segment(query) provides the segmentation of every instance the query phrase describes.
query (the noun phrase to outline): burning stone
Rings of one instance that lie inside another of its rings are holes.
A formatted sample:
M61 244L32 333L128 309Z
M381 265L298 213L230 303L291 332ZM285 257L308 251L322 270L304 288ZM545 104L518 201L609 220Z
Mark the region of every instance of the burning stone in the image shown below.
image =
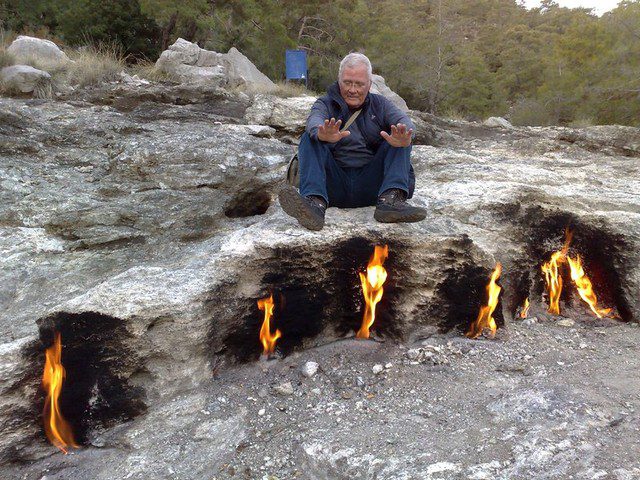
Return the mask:
M274 306L273 296L272 294L268 297L257 301L258 308L265 312L263 321L259 336L263 347L263 355L267 356L274 353L277 340L281 337L281 332L277 328L274 334L271 333L270 320L273 314Z
M583 269L580 256L578 255L575 260L570 257L567 257L571 272L571 277L577 287L580 297L587 303L594 314L599 318L606 316L611 312L611 308L603 309L597 308L597 298L593 290L591 281L589 279L586 275Z
M500 277L502 269L501 264L497 263L490 280L486 288L488 296L488 300L487 305L481 307L477 319L472 325L466 336L470 338L477 338L482 335L488 338L493 338L497 329L496 322L492 315L497 305L501 288L496 282Z
M60 332L55 332L53 345L46 350L45 356L46 356L42 382L43 387L47 392L43 412L44 426L46 435L50 442L65 454L67 454L67 447L79 448L74 439L72 429L63 416L58 403L66 373L61 361L61 353L62 349Z
M526 298L524 303L520 310L519 316L522 320L527 318L530 307L530 305L529 298Z
M384 262L388 256L388 245L383 246L385 247L375 246L374 253L368 264L366 275L360 272L359 274L365 299L365 310L361 327L358 331L356 337L365 339L370 337L369 331L375 320L375 310L376 306L382 298L383 294L383 285L387 277L387 273L383 266Z
M541 270L545 275L545 279L547 290L549 297L549 307L548 312L555 315L560 315L560 310L559 303L563 285L562 278L559 271L559 266L566 261L566 257L572 238L572 232L567 228L565 232L565 242L562 249L553 253L550 260L541 266Z
M574 259L567 254L574 234L567 228L565 232L565 242L562 250L554 252L549 262L543 264L541 268L545 276L545 280L549 297L549 308L548 312L556 315L560 315L560 311L559 302L562 289L562 277L559 271L559 265L568 262L570 269L571 278L575 285L582 300L588 304L592 312L599 318L609 315L611 311L611 308L603 309L597 307L597 298L593 290L591 281L586 275L583 268L581 259L579 255Z

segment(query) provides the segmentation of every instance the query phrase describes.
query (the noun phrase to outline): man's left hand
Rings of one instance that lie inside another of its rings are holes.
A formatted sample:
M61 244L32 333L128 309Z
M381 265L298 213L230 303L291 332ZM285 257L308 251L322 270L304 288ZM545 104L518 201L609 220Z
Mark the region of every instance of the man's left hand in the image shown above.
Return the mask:
M401 123L396 124L398 125L391 125L391 134L389 134L385 131L381 131L380 134L391 146L396 147L408 147L411 143L411 137L413 130L411 129L407 129L406 125Z

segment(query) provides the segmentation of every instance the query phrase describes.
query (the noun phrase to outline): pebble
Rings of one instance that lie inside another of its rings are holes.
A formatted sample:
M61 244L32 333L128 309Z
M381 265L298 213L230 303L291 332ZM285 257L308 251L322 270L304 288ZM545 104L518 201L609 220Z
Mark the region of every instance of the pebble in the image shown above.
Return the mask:
M561 319L563 320L559 320L557 323L558 326L567 327L571 327L575 325L575 321L571 319Z
M261 416L265 415L266 411L264 408L263 408L258 411L258 415Z
M377 364L372 367L372 372L377 375L383 372L384 368L381 364Z
M286 382L274 387L274 391L278 394L284 396L289 396L293 394L294 393L294 389L291 383L292 382Z
M309 378L313 377L316 373L318 369L319 365L315 362L313 361L309 361L305 363L301 369L301 373L304 377Z

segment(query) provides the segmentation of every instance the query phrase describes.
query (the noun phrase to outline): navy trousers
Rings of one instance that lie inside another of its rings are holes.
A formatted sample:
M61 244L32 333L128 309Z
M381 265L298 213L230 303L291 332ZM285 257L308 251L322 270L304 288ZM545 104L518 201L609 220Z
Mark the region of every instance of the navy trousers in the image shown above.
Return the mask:
M359 168L343 168L335 161L326 143L313 139L305 132L301 138L298 150L300 185L300 194L304 196L321 196L331 207L354 208L375 205L380 194L391 188L402 189L411 199L415 186L415 177L410 160L411 147L392 147L384 140L370 163Z

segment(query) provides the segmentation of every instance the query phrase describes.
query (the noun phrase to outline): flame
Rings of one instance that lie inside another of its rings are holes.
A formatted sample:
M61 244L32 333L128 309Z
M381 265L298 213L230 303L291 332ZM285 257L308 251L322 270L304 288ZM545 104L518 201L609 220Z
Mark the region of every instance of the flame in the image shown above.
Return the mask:
M57 331L54 336L54 342L52 346L46 349L45 358L45 364L42 381L43 388L47 391L43 412L44 426L46 435L50 442L65 454L67 454L67 447L71 447L78 448L73 436L72 430L70 426L66 421L61 413L58 401L62 389L62 385L66 375L65 370L61 362L61 335Z
M498 262L491 276L491 278L486 288L488 296L488 301L487 305L481 307L478 316L476 320L467 333L466 336L470 338L477 338L482 334L484 329L490 329L492 338L498 328L492 315L497 305L501 287L495 283L501 275L502 268L500 263Z
M385 269L382 265L388 256L388 244L383 247L379 246L375 246L374 253L369 262L366 275L363 273L359 273L365 300L365 309L362 324L356 335L357 338L369 338L370 335L369 330L373 324L375 319L375 309L377 304L382 299L383 293L383 285L387 277L387 273Z
M565 243L562 249L553 253L549 262L543 264L541 268L545 276L545 280L549 297L549 307L548 312L556 315L560 315L560 310L559 303L563 285L562 278L559 272L559 265L565 262L567 254L572 238L572 232L567 228L565 231Z
M277 328L274 335L271 334L270 324L270 320L273 314L274 306L273 296L271 293L270 297L258 300L257 303L260 310L265 312L264 319L261 327L259 336L263 347L263 354L266 355L272 354L275 350L276 341L281 337L281 333Z
M577 288L580 296L589 306L598 318L608 315L611 311L611 309L599 309L597 306L597 299L592 287L592 284L590 280L586 275L582 266L581 258L578 254L575 260L568 256L567 258L571 272L571 277Z
M530 303L528 297L527 297L522 307L521 308L520 314L520 318L527 318L530 307Z

